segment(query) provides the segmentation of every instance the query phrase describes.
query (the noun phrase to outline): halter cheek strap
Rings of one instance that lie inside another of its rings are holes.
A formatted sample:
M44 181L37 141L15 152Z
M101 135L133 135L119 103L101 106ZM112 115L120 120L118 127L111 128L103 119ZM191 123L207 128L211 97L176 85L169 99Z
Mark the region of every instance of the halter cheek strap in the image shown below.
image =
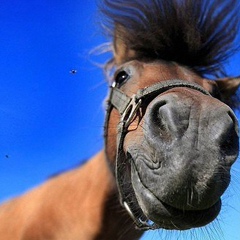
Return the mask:
M125 208L135 223L137 228L144 230L155 229L159 227L154 223L153 224L149 223L149 220L144 214L139 206L138 212L141 216L136 215L133 210L138 203L134 194L130 196L124 190L124 186L129 185L128 187L132 188L131 183L126 183L123 178L126 168L130 164L126 160L127 158L123 148L124 139L128 131L128 127L136 116L137 113L140 107L141 108L144 101L153 99L162 93L168 90L173 88L180 87L188 88L196 90L206 95L212 96L206 90L197 84L181 80L170 80L168 81L160 82L143 89L138 90L136 94L131 97L128 96L119 89L117 88L115 84L112 85L108 102L108 106L105 124L105 136L107 135L108 123L110 115L112 108L116 108L121 116L120 120L118 124L117 145L116 159L115 166L115 173L118 190L119 194L120 202Z

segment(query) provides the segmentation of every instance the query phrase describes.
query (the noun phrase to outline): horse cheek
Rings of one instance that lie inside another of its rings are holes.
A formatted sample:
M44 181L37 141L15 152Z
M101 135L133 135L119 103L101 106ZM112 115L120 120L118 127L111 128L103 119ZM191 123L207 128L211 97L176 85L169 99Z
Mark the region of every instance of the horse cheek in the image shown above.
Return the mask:
M107 157L107 161L108 161L112 169L114 170L115 164L116 155L117 143L116 138L117 140L117 127L120 117L118 112L114 109L111 112L108 124L106 131L107 137L106 135L105 142L105 152Z

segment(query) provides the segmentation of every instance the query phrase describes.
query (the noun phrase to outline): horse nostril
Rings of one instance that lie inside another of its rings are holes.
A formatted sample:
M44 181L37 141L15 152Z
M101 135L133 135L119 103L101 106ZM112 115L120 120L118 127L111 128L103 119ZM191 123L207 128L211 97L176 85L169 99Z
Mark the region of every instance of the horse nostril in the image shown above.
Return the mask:
M164 101L159 101L158 103L154 105L151 112L152 118L152 123L160 129L160 130L165 131L166 129L164 118L163 115L165 115L161 113L161 109L166 105L167 105L167 101L163 100ZM165 117L166 119L166 116Z
M231 111L228 112L228 117L230 117L230 119L223 130L223 133L221 134L220 143L221 151L223 155L223 160L224 158L225 165L230 166L234 163L235 159L238 154L239 150L239 141L238 124L235 116L233 112Z
M228 114L232 121L233 122L235 131L238 137L239 137L239 132L238 121L235 115L232 111L228 111Z
M167 96L167 100L166 98L159 101L155 103L151 110L152 121L153 127L155 127L156 132L160 133L161 134L165 134L166 137L171 135L172 136L176 136L183 135L187 128L188 128L189 122L190 107L186 105L180 103L174 99L174 96Z

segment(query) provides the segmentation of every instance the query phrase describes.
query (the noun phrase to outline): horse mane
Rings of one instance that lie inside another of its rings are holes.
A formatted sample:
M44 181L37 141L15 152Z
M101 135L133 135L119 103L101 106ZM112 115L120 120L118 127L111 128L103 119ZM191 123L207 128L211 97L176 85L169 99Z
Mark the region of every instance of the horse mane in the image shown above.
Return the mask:
M136 59L153 60L159 59L169 61L173 61L190 68L201 75L219 75L224 74L223 67L223 63L234 53L238 50L239 45L234 47L236 37L239 25L238 6L238 0L199 0L197 1L187 0L101 0L100 9L105 18L104 23L107 34L113 36L116 31L121 31L119 35L126 46L136 52Z

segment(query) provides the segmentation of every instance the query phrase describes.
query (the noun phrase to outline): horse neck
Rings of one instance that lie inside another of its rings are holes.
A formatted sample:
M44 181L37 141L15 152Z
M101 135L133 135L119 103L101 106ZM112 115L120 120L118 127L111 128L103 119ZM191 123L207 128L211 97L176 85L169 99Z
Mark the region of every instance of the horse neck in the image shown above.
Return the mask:
M90 192L92 200L89 199L89 205L94 203L99 205L99 209L100 211L97 217L99 218L98 221L99 224L97 232L93 240L122 239L127 240L131 240L138 239L142 234L142 232L135 229L133 222L130 218L126 212L119 203L115 180L109 168L107 161L106 161L104 152L100 152L87 163L84 171L89 173L88 178L86 182L88 182L94 185L93 191ZM90 226L93 223L89 222Z

